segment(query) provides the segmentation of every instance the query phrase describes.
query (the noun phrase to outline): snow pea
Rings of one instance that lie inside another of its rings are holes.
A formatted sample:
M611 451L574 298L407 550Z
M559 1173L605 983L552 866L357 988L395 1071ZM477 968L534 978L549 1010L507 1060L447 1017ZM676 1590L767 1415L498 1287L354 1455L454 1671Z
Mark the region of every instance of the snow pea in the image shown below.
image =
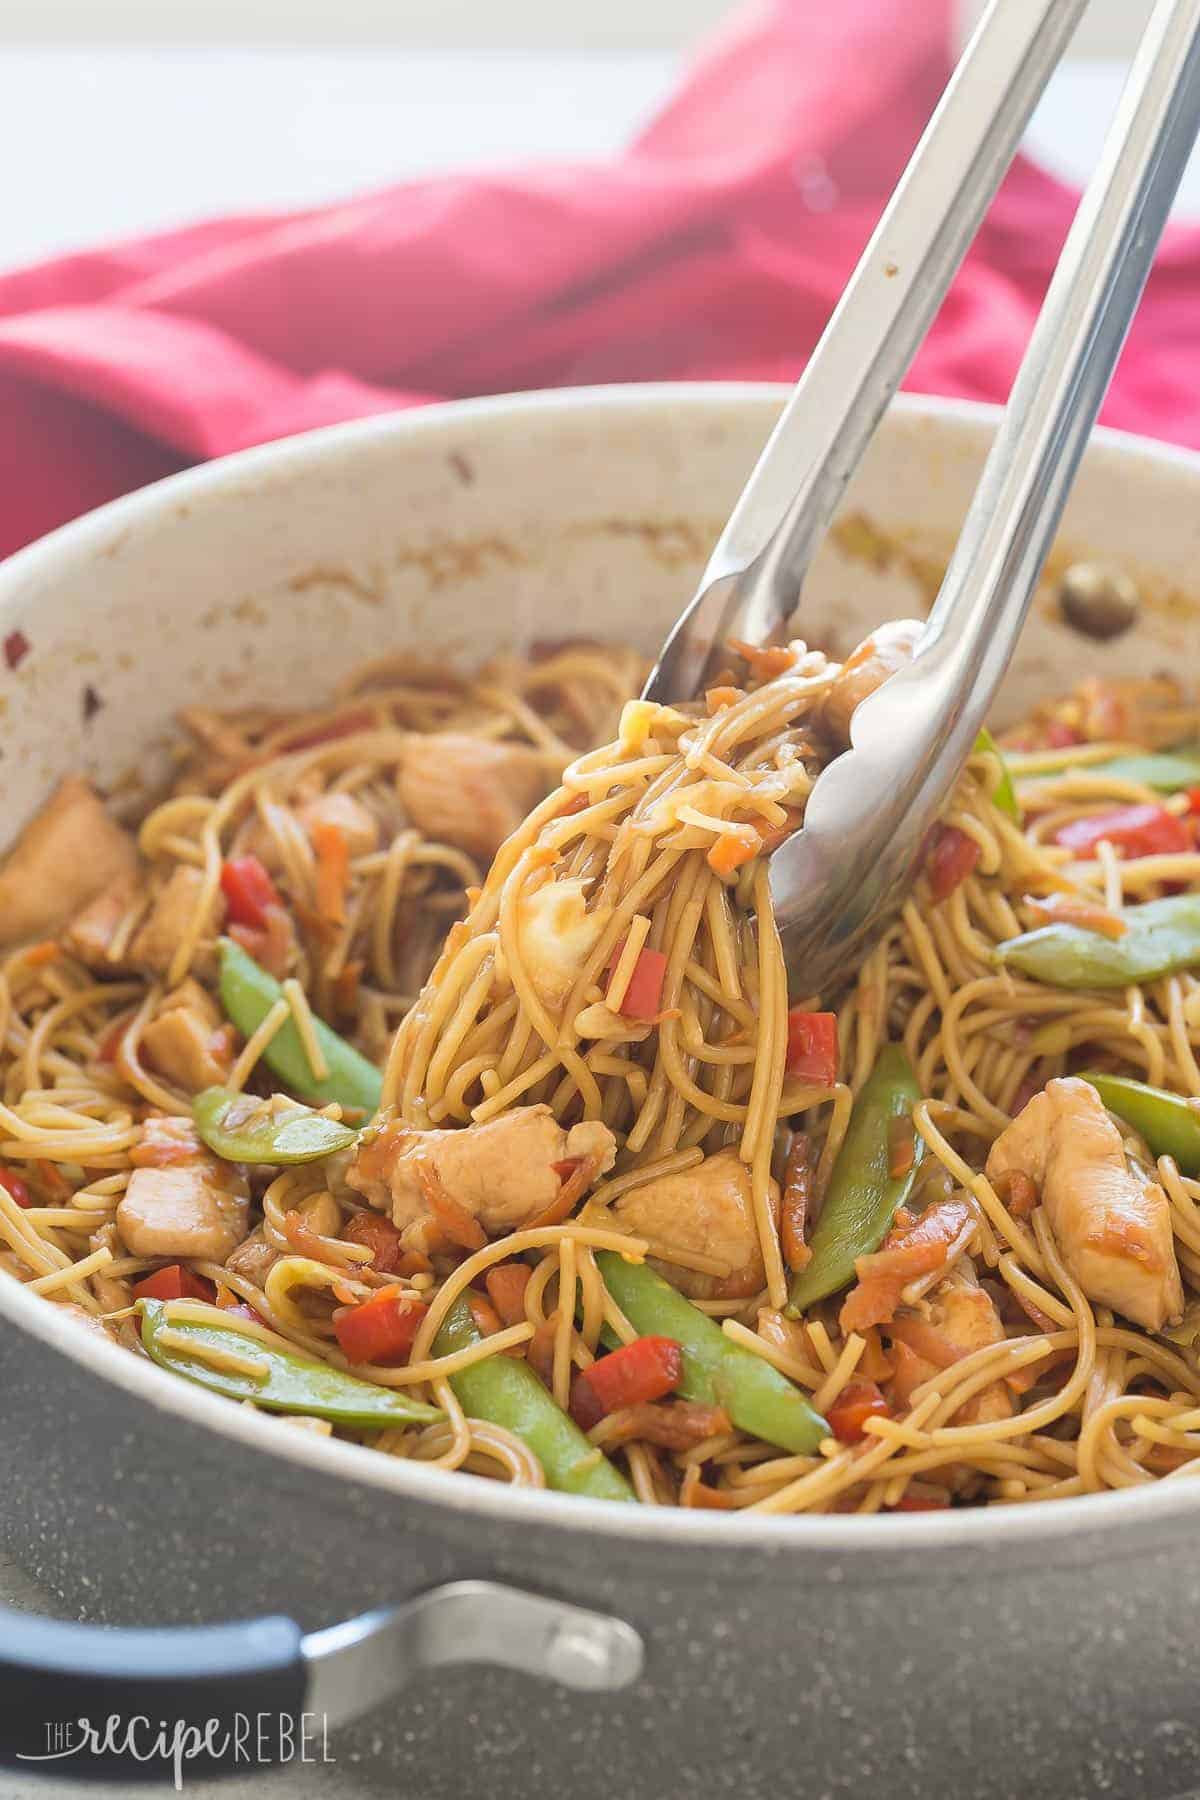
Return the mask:
M357 1131L296 1102L277 1110L267 1101L215 1085L193 1099L193 1118L199 1135L208 1148L225 1161L246 1164L294 1165L315 1161L350 1147L357 1140Z
M1200 894L1186 893L1123 908L1120 915L1128 929L1116 940L1068 923L1054 923L1023 934L998 945L996 954L1001 962L1046 985L1070 990L1124 986L1200 965Z
M290 1017L271 1040L262 1059L290 1092L321 1107L334 1101L370 1116L379 1108L382 1091L382 1073L320 1019L314 1019L315 1032L330 1072L321 1082L315 1079L294 1021ZM281 986L235 942L223 937L220 941L219 997L229 1018L243 1036L250 1037L278 1000L284 997Z
M908 1198L923 1151L923 1140L915 1136L913 1166L900 1178L889 1175L891 1152L888 1127L894 1118L909 1118L922 1095L908 1058L898 1045L889 1045L880 1052L872 1072L855 1101L847 1133L833 1167L829 1189L811 1238L811 1261L793 1279L787 1312L794 1317L817 1301L842 1288L854 1279L856 1258L878 1250L898 1210Z
M468 1416L501 1426L525 1443L541 1464L549 1488L593 1498L634 1502L633 1489L609 1460L597 1451L568 1415L559 1406L527 1362L501 1353L466 1367L449 1377L452 1389ZM458 1297L434 1339L433 1352L439 1358L463 1350L481 1340L465 1296Z
M1140 784L1165 793L1171 793L1200 784L1200 747L1181 747L1175 751L1127 755L1097 764L1084 765L1070 770L1074 774L1098 775Z
M984 727L980 730L973 747L975 753L987 753L996 760L1000 769L1000 779L992 794L993 803L1015 822L1019 822L1021 814L1011 774L1002 752L988 729Z
M737 1427L793 1453L810 1454L829 1433L827 1422L816 1412L800 1389L766 1360L728 1337L719 1326L648 1265L630 1262L614 1251L597 1252L597 1262L609 1293L640 1335L663 1335L676 1340L683 1350L683 1375L678 1392L686 1399L724 1408Z
M311 1415L339 1425L382 1428L433 1422L443 1417L442 1410L400 1391L377 1386L310 1357L277 1348L231 1326L170 1319L164 1301L139 1300L142 1344L157 1365L231 1399L251 1401L266 1411ZM216 1366L192 1356L176 1344L161 1342L164 1331L202 1347L256 1360L264 1366L262 1376Z
M1143 1083L1134 1079L1087 1071L1081 1077L1096 1089L1105 1107L1123 1119L1139 1133L1154 1156L1169 1155L1186 1176L1200 1175L1200 1102Z

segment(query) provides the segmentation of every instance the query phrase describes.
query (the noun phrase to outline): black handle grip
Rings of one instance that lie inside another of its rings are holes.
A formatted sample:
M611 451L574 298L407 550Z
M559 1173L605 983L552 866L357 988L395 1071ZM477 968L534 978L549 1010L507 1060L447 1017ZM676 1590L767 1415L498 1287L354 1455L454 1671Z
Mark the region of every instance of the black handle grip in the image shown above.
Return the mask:
M299 1757L304 1739L312 1760L312 1733L322 1727L304 1716L306 1677L299 1626L282 1616L197 1628L123 1629L60 1622L0 1608L0 1766L85 1780L172 1781L178 1760L185 1777L226 1773Z

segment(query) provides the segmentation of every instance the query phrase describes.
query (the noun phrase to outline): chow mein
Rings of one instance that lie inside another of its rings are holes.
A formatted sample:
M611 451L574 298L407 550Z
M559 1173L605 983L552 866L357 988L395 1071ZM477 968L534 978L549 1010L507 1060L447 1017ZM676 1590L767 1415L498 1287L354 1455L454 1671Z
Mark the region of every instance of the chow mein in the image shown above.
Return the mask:
M0 863L0 1265L86 1331L286 1424L433 1467L620 1502L770 1514L910 1511L1049 1500L1200 1472L1200 712L1173 680L1093 681L996 738L981 734L897 918L839 992L790 994L767 884L769 854L797 828L820 770L846 747L853 709L911 654L917 625L884 626L841 663L808 646L729 646L728 666L696 704L633 701L643 672L633 652L581 641L543 645L460 678L398 656L373 663L316 711L190 710L181 715L170 780L148 811L131 787L103 798L81 775L65 779Z

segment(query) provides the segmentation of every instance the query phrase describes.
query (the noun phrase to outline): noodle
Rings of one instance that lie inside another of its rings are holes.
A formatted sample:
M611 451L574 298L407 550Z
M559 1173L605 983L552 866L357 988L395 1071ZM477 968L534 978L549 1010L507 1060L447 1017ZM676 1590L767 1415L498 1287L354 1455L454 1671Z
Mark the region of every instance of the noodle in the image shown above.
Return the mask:
M687 707L629 701L641 674L633 654L574 643L461 678L385 656L349 680L330 705L304 712L189 710L170 791L138 822L139 877L115 896L98 951L75 924L0 959L0 1269L139 1350L135 1286L180 1263L196 1285L166 1303L160 1346L252 1384L270 1373L259 1346L292 1351L441 1407L437 1424L339 1430L396 1457L538 1489L548 1473L520 1434L464 1411L454 1380L499 1356L529 1363L564 1413L613 1349L640 1336L606 1284L598 1252L652 1260L733 1345L801 1389L832 1430L807 1453L785 1450L739 1427L724 1410L669 1398L613 1409L589 1430L578 1473L617 1463L643 1505L704 1504L768 1514L1044 1501L1188 1475L1200 1462L1200 1180L1123 1134L1127 1152L1160 1185L1187 1305L1165 1334L1136 1325L1089 1295L1042 1192L1023 1197L987 1169L995 1142L1045 1083L1083 1068L1113 1070L1200 1101L1200 979L1187 969L1121 988L1060 990L999 964L996 946L1041 922L1037 901L1122 911L1200 881L1200 853L1183 834L1131 854L1113 837L1080 854L1070 829L1123 806L1163 809L1157 790L1104 766L1114 758L1200 735L1200 716L1169 682L1091 685L1023 725L1006 753L1025 814L1020 825L1005 811L1003 762L989 750L972 755L943 816L962 870L943 894L926 873L841 992L793 998L792 1013L836 1013L837 1072L828 1080L793 1062L787 978L763 853L800 824L813 781L840 745L830 720L849 670L798 643ZM174 1252L129 1243L130 1184L157 1156L154 1118L186 1122L200 1085L271 1097L280 1032L298 1041L312 1085L337 1082L322 1022L383 1071L383 1110L354 1153L509 1126L521 1117L588 1148L553 1161L561 1199L490 1215L509 1173L499 1161L480 1195L433 1186L432 1213L394 1209L395 1261L380 1260L381 1201L345 1156L251 1175L237 1247ZM903 1045L923 1096L911 1112L919 1166L898 1234L939 1204L957 1207L938 1260L906 1279L882 1322L843 1329L840 1291L791 1320L784 1314L799 1253L786 1218L792 1129L808 1149L806 1235L827 1198L858 1099L886 1045ZM218 1004L215 944L222 925L281 985L252 1028L237 1039ZM370 1302L408 1307L416 1322L402 1358L363 1363L345 1352L343 1320ZM503 776L472 777L482 756L510 756L522 802L488 846L480 835ZM948 1337L949 1297L964 1296L990 1330L973 1343ZM225 1324L246 1347L198 1346L178 1325ZM451 1352L438 1337L465 1302L478 1330ZM844 1410L861 1392L880 1396L853 1431ZM179 898L163 948L148 950L171 897ZM1109 735L1058 744L1096 715Z

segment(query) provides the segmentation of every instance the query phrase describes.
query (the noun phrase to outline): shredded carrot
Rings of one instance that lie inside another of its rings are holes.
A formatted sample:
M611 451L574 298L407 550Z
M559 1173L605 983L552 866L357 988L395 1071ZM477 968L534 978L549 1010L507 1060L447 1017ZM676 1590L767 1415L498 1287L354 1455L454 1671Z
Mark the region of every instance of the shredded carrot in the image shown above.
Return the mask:
M342 1014L350 1014L356 1010L362 973L364 965L362 960L358 959L345 964L333 982L333 997L336 1010Z
M727 642L728 647L745 661L756 679L766 680L783 673L793 667L797 659L797 652L789 646L755 646L735 638L729 638Z
M483 1248L487 1242L486 1234L478 1220L447 1192L435 1169L427 1162L417 1161L418 1180L427 1205L441 1231L450 1242L471 1251Z
M916 1315L900 1312L888 1323L887 1330L894 1344L904 1344L924 1361L938 1368L948 1368L968 1353L955 1344L927 1320Z
M578 1160L570 1173L563 1179L558 1195L550 1205L528 1223L525 1229L538 1229L561 1223L568 1217L591 1183L597 1171L597 1158L585 1157Z
M712 715L733 705L744 696L744 690L738 687L721 685L706 689L705 698L707 710Z
M892 1117L888 1123L888 1177L893 1180L900 1180L912 1170L915 1160L915 1129L910 1115Z
M54 940L46 940L32 946L26 950L24 959L27 966L33 968L43 967L58 960L62 952L59 944Z
M803 818L802 810L795 808L786 808L787 817L784 823L774 826L763 820L757 821L756 828L761 838L763 851L769 854L775 850L801 826Z
M863 1333L865 1347L856 1366L856 1373L869 1380L880 1382L890 1379L895 1369L894 1358L885 1350L878 1330L871 1328Z
M813 1170L811 1156L811 1141L807 1133L796 1133L789 1148L783 1175L780 1232L782 1254L788 1268L797 1271L806 1267L812 1256L811 1249L805 1240L805 1232L811 1197Z
M302 1255L318 1261L324 1260L325 1252L323 1241L319 1234L315 1232L296 1211L288 1211L284 1216L283 1224L284 1232L290 1244Z
M679 1497L681 1506L698 1509L717 1510L732 1510L734 1506L733 1496L726 1492L708 1485L702 1480L700 1470L695 1464L688 1468L681 1485Z
M730 875L760 852L762 848L762 840L754 826L738 826L736 832L723 832L708 851L706 860L713 872L720 876Z
M313 827L311 836L316 859L316 890L317 912L322 919L333 925L344 925L346 916L346 896L349 880L349 851L345 834L337 824L322 822Z
M849 1292L838 1317L842 1332L861 1331L870 1325L886 1324L894 1315L904 1289L911 1281L944 1265L949 1247L971 1217L966 1202L951 1198L928 1209L912 1226L890 1232L881 1251L855 1259L858 1284Z
M1038 1191L1035 1183L1028 1175L1018 1170L1013 1170L997 1179L997 1191L1005 1202L1010 1213L1017 1218L1026 1218L1032 1213L1038 1201Z
M1079 895L1058 892L1042 897L1024 895L1024 903L1041 923L1064 922L1115 940L1125 935L1128 929L1126 922L1115 914Z

